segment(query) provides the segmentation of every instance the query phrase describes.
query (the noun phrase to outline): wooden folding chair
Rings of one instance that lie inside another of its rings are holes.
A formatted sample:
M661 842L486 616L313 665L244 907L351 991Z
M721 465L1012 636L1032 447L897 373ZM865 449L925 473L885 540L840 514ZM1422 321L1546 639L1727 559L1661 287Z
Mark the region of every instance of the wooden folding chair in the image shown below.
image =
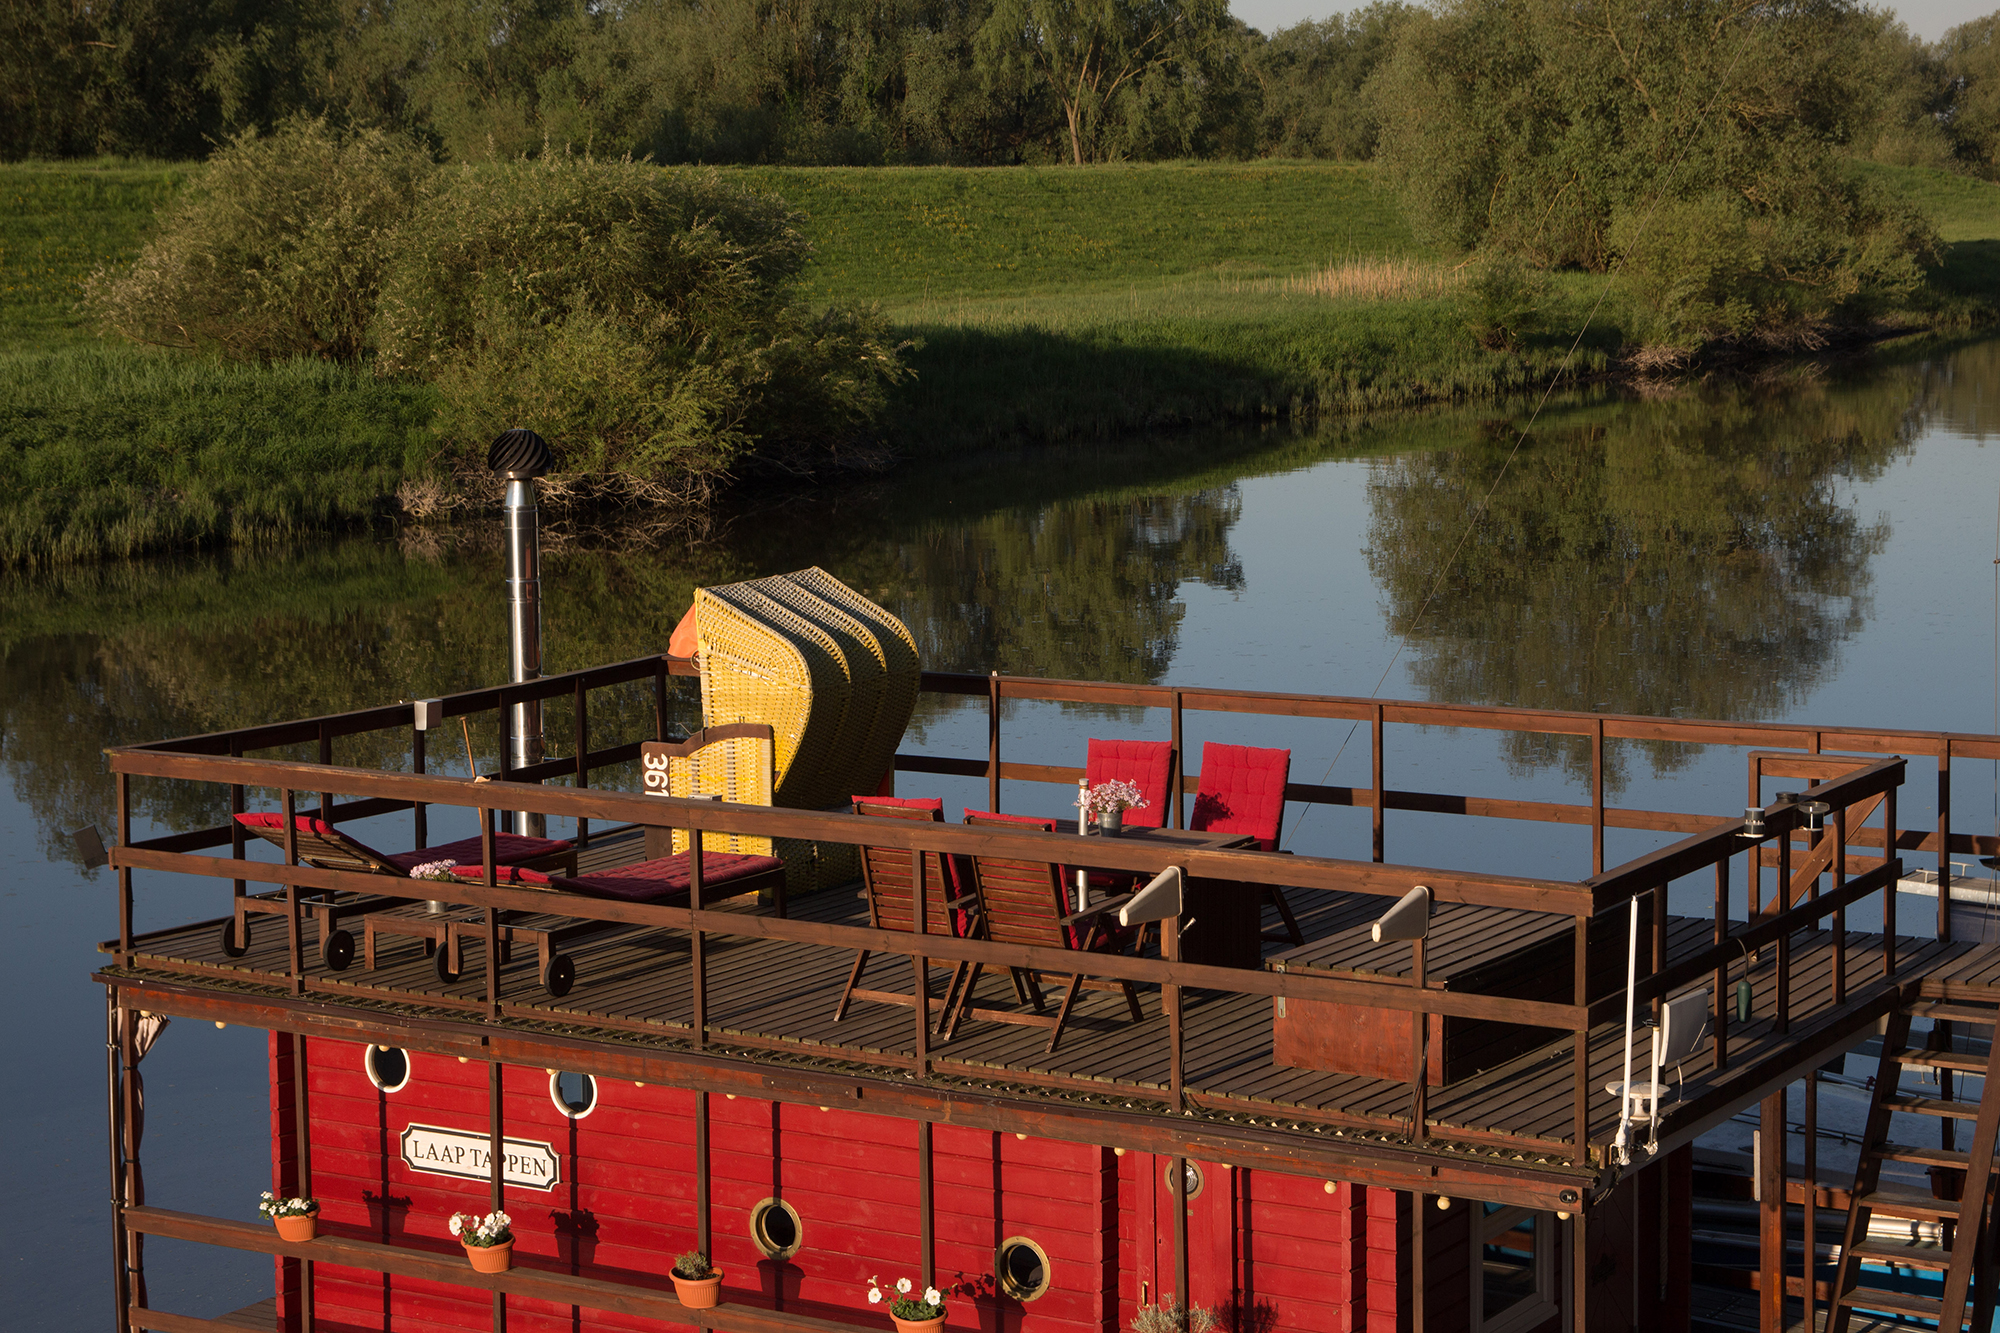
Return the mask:
M1118 951L1130 935L1116 929L1113 917L1128 895L1105 900L1079 912L1068 912L1065 888L1066 871L1061 865L974 853L972 857L976 896L986 938L1000 943L1067 949L1082 953ZM1135 1022L1144 1016L1130 981L1089 977L1081 970L1070 975L1061 1005L1052 1017L1046 1011L1037 976L1030 969L1010 968L1018 990L1024 990L1034 1011L1030 1013L972 1005L972 997L983 965L974 963L944 1035L949 1039L968 1012L996 1021L1051 1028L1045 1052L1054 1052L1080 989L1087 988L1122 992ZM1054 822L966 810L967 825L994 827L1033 827L1053 833Z
M862 897L867 901L872 928L913 933L916 916L912 851L863 845L860 858L863 882ZM922 853L925 932L965 938L978 929L975 895L958 893L957 865L947 853ZM941 824L943 800L908 799L854 796L853 813L869 816ZM862 988L858 984L871 951L858 951L833 1017L840 1022L853 999L915 1007L915 992L905 993ZM943 996L929 1001L929 1007L939 1011L941 1029L968 968L962 961L954 969Z

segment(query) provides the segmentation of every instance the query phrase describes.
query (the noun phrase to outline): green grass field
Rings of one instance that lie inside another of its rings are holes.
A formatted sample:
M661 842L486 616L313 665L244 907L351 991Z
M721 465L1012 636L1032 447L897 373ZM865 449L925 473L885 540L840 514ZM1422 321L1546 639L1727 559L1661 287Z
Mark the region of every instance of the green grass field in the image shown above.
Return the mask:
M1615 279L1556 274L1542 315L1546 332L1516 352L1484 352L1466 335L1450 265L1415 244L1377 174L1366 166L1308 163L1188 163L1094 168L732 169L725 175L781 193L802 212L817 252L805 293L812 302L880 302L904 335L917 376L898 391L886 429L904 454L941 456L1225 420L1259 420L1490 397L1611 370L1631 316ZM429 456L430 390L316 362L249 368L100 340L77 311L81 281L96 268L137 254L156 208L188 173L185 166L104 161L0 166L0 502L0 565L124 555L354 526L394 512L396 483ZM1951 249L1936 279L1949 317L1992 311L2000 284L2000 187L1938 172L1859 166L1928 208Z

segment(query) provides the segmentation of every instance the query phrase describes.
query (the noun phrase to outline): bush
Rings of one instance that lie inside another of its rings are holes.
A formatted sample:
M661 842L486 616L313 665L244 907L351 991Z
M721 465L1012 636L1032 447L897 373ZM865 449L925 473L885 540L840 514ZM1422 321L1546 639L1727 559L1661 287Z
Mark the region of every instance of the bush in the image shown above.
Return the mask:
M811 253L793 213L775 196L726 184L713 173L550 155L537 160L449 171L406 228L384 288L377 328L382 372L420 375L435 382L442 398L438 435L465 466L476 466L496 428L518 425L536 429L554 443L559 471L610 475L645 496L693 498L760 441L774 451L808 453L842 444L881 414L887 385L904 373L880 315L848 308L813 317L794 302L799 275Z
M1512 256L1494 252L1483 257L1472 267L1461 300L1467 329L1481 347L1490 350L1515 350L1541 330L1541 307L1547 296L1547 279Z
M86 301L102 326L136 341L218 352L234 360L272 360L300 354L354 362L366 351L383 271L400 230L424 193L435 168L421 148L381 131L341 132L321 120L302 120L265 136L245 132L220 150L161 215L159 233L129 269L100 269L86 284Z

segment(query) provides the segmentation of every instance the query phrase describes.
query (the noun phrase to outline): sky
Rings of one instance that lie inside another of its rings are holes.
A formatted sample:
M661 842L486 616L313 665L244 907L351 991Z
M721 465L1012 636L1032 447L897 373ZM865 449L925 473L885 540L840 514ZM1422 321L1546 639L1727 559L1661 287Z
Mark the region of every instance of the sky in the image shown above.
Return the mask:
M2000 0L1910 0L1906 3L1888 5L1911 31L1925 40L1934 41L1951 27L2000 9ZM1295 24L1307 18L1320 19L1337 12L1347 12L1360 6L1335 0L1232 0L1231 11L1249 25L1267 33Z

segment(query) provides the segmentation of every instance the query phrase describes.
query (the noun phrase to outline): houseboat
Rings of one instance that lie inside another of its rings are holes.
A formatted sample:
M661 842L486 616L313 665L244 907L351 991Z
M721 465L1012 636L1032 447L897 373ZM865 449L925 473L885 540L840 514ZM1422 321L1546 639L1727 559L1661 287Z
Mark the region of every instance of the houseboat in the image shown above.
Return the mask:
M1953 938L1950 870L1931 917L1897 920L1905 855L1944 867L2000 848L1949 823L1952 764L2000 758L2000 736L1705 721L924 671L895 617L816 570L701 591L670 651L636 660L464 693L115 749L119 918L103 960L118 1322L171 1333L245 1326L149 1305L143 1240L153 1236L272 1255L274 1297L253 1316L285 1331L718 1329L733 1333L885 1333L906 1278L913 1324L965 1333L1091 1333L1219 1327L1241 1333L1568 1333L1689 1329L1696 1284L1741 1292L1763 1333L1891 1319L1987 1328L1993 1313L1992 1165L2000 1101L1982 1096L2000 1004L2000 947ZM137 1074L158 1015L268 1032L272 1195L316 1201L310 1240L245 1217L194 1216L143 1202ZM1735 1267L1696 1247L1697 1139L1751 1111L1776 1145L1820 1071L1865 1050L1872 1081L1853 1179L1837 1186L1770 1149L1738 1184L1755 1243ZM1565 736L1592 756L1588 804L1387 788L1399 740L1416 730ZM1565 880L1390 863L1384 830L1414 815L1589 831L1592 874ZM1607 802L1605 747L1632 740L1731 749L1746 767L1747 807L1663 812ZM1184 745L1184 728L1221 716L1358 728L1373 776L1367 787L1299 781L1270 748ZM1062 753L1001 753L1006 712L1034 700L1133 710L1152 740ZM159 783L208 784L233 815L215 827L135 840L132 811ZM1291 802L1353 808L1365 834L1345 858L1288 853L1267 815ZM156 875L199 875L214 884L211 917L138 933L133 893ZM906 724L922 697L985 711L985 753L913 751ZM514 739L491 774L452 765L463 719L500 716ZM1079 831L1077 789L1129 781L1147 800ZM510 1219L506 1259L453 1235L454 1214ZM926 800L939 776L985 782L983 813ZM1905 784L1936 780L1936 827L1898 820ZM688 1251L720 1273L711 1304L673 1278ZM1607 866L1606 830L1650 832L1657 849ZM669 694L699 688L698 732L670 728Z

